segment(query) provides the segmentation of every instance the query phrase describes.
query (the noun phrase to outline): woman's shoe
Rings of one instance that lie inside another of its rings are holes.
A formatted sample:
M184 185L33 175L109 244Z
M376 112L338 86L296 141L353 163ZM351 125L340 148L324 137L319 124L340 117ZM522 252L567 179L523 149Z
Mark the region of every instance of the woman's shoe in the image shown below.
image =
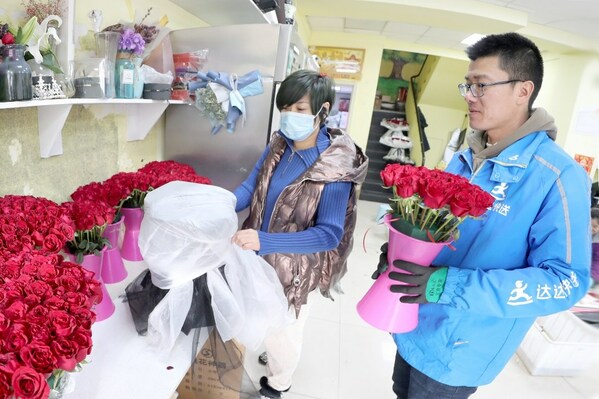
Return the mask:
M263 376L260 379L260 384L261 388L259 392L262 396L263 398L276 399L282 398L282 393L289 391L290 388L285 389L287 390L280 391L273 388L268 384L268 380L267 377Z

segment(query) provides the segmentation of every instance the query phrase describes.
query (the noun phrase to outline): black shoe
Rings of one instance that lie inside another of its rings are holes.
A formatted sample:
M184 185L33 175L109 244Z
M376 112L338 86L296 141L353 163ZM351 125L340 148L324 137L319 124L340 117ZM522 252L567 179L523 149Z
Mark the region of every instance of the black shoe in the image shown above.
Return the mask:
M273 399L277 399L282 398L282 393L285 392L289 391L290 388L285 389L287 390L280 391L273 388L268 384L268 379L264 376L260 378L260 384L261 388L259 392L263 397Z
M262 352L259 356L258 358L258 362L262 365L267 365L268 361L267 353L266 352Z

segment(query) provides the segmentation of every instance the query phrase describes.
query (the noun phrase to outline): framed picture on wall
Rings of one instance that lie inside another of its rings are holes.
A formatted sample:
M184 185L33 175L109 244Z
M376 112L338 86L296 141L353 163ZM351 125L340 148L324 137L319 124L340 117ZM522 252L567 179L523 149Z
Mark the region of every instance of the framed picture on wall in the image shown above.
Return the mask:
M575 161L581 165L585 170L589 176L593 176L595 171L597 167L595 160L596 158L591 156L580 154L575 154L574 157Z
M335 79L360 80L364 61L365 49L329 47L315 46L309 46L309 52L317 57L317 61L320 68L320 72Z

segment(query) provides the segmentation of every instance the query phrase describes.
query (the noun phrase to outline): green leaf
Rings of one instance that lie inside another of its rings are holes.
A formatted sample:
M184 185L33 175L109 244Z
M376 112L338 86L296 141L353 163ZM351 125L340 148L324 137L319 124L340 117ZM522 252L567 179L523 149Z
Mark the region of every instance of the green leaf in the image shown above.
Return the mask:
M46 67L56 74L64 74L54 54L51 51L44 54L43 55L43 60L41 64L42 65Z

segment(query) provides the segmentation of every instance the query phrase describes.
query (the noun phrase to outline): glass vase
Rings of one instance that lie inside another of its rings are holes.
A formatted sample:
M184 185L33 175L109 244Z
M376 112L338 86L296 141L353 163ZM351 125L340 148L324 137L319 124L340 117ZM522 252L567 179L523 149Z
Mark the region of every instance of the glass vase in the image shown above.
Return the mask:
M115 87L116 57L121 34L117 32L106 32L99 32L95 34L96 46L96 57L104 58L104 62L103 66L105 70L106 81L105 84L105 98L115 98Z
M116 97L121 98L130 99L134 98L135 66L131 59L131 53L125 52L118 52L116 57L115 76L115 81Z
M6 45L2 47L2 62L0 65L0 101L19 101L32 99L32 74L31 69L25 60L24 55L26 49L26 45L15 44L10 45Z
M140 57L134 57L133 61L135 73L134 78L134 98L142 98L144 85L144 80L143 71L141 67L143 59Z

